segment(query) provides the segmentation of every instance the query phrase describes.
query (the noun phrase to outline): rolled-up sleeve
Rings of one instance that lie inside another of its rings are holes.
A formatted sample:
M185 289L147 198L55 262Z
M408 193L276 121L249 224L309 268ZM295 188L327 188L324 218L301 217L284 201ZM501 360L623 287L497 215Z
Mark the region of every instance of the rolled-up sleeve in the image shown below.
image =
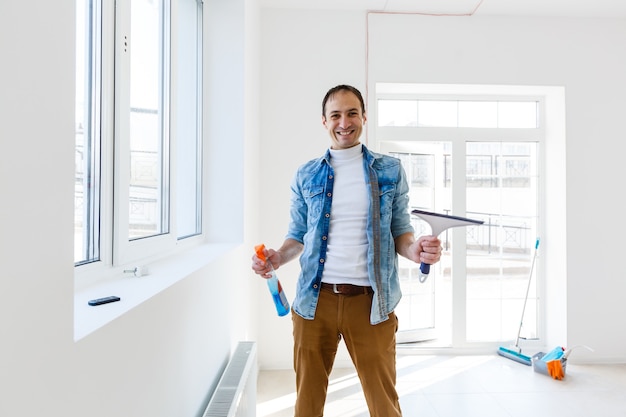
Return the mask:
M409 189L405 171L400 164L398 172L398 177L392 210L391 231L394 238L409 232L414 233L414 230L411 224L408 202L409 204Z
M295 240L301 243L304 243L304 236L307 232L307 205L302 193L302 189L299 183L299 172L297 172L294 177L291 184L290 218L290 220L286 237L287 238Z

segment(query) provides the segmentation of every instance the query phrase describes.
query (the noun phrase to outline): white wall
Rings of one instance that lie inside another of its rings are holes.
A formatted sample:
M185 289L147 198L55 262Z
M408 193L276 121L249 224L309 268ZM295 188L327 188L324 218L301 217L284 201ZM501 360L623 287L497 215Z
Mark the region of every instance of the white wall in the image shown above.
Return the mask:
M242 243L244 235L254 232L254 223L245 234L239 221L230 229L218 229L210 238L240 243L235 249L96 331L74 343L73 315L74 291L73 243L74 165L74 0L61 2L8 0L0 3L0 287L0 415L13 417L42 415L67 416L200 416L237 340L255 340L253 285L249 267L252 243ZM210 42L230 45L216 60L237 68L219 79L223 88L233 95L223 99L231 113L228 119L209 120L217 132L229 132L221 141L234 141L241 151L227 155L221 183L231 180L229 187L209 179L207 188L220 191L221 213L229 208L246 225L250 224L244 204L258 206L257 201L243 196L243 182L256 175L259 157L242 153L250 143L248 132L258 132L258 114L248 115L258 108L258 51L250 39L257 39L258 15L253 2L241 0L205 0L206 12L218 13L224 23L237 28L235 38L209 38ZM219 66L207 76L211 84Z
M377 82L454 83L545 86L565 87L565 151L548 162L548 170L558 168L551 175L553 188L565 176L566 189L559 192L567 210L554 198L551 216L564 227L552 227L552 235L541 238L546 264L552 260L549 279L564 283L551 289L549 303L561 307L552 312L550 342L567 346L585 344L595 348L595 354L581 350L571 357L571 361L592 362L626 361L626 335L616 329L623 328L626 306L621 299L626 292L621 240L625 226L614 217L624 211L625 205L615 187L623 174L623 163L625 128L622 122L626 95L626 51L623 47L626 36L626 22L622 20L482 17L428 17L413 15L371 15L368 24L364 12L289 11L264 9L261 15L261 132L262 152L261 173L270 185L264 189L268 198L262 209L262 236L271 246L279 246L287 228L290 178L298 164L322 153L330 143L320 123L322 97L328 88L340 83L351 83L365 92ZM290 368L291 364L291 321L274 317L261 305L260 350L261 366ZM289 296L293 296L298 269L296 262L278 271Z

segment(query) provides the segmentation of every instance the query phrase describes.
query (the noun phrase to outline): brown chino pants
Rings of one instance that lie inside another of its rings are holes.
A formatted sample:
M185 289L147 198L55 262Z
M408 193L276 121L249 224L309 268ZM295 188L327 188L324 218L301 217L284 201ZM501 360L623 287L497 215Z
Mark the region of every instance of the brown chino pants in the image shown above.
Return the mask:
M371 417L401 417L398 394L395 387L396 377L396 349L395 336L398 324L395 314L391 313L388 320L376 325L370 325L370 317L372 294L366 294L347 296L334 293L324 287L321 291L314 320L306 320L296 314L292 314L294 342L294 368L296 372L296 382L297 396L295 408L295 417L322 417L325 403L329 379L340 339L343 335L346 346L359 376Z

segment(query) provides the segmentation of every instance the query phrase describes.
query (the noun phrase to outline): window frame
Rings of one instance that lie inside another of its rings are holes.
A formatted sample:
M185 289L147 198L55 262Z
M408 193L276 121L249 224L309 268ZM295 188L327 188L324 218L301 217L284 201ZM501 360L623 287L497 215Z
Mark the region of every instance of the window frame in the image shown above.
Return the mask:
M170 182L168 219L171 226L166 234L131 240L128 239L128 189L120 179L128 178L129 166L123 155L128 155L129 147L127 135L123 133L124 123L120 124L121 112L128 111L129 106L121 104L121 97L127 96L129 79L128 68L128 58L120 50L129 41L130 1L97 0L101 4L101 44L99 53L101 61L100 98L100 196L100 257L90 262L75 262L75 280L82 286L119 273L200 245L206 240L205 228L202 224L204 199L203 194L203 164L204 160L202 138L202 96L199 92L194 98L196 107L196 161L198 165L196 190L198 223L199 231L179 237L176 228L176 134L175 130L176 123L177 95L175 79L178 64L175 60L177 48L178 12L177 1L193 1L197 8L196 37L197 82L198 92L202 91L202 45L203 39L202 2L195 0L165 0L167 20L167 43L171 52L165 65L169 80L167 104L169 110L166 124L170 143L167 159L169 167L168 177Z
M126 264L166 252L167 248L175 245L175 227L172 223L170 206L172 201L171 183L173 171L172 166L170 120L172 116L171 89L171 58L172 38L170 34L173 30L171 24L171 4L169 0L163 0L162 8L163 18L160 24L163 31L162 46L162 72L159 80L163 95L160 95L162 117L160 125L161 143L161 165L160 173L163 189L160 190L162 202L161 207L166 213L167 218L159 217L164 223L162 233L143 238L129 239L130 182L131 172L130 149L131 107L130 99L131 85L130 63L133 44L131 36L131 12L130 7L132 0L116 3L115 24L115 99L114 177L113 249L113 265Z
M538 175L544 179L545 166L546 126L545 120L546 108L546 96L534 93L525 93L520 89L520 93L482 93L478 91L482 86L465 86L471 92L465 93L449 92L456 88L463 92L463 86L446 85L441 94L429 91L432 86L421 84L415 88L422 88L428 92L411 91L411 84L402 84L408 87L406 92L397 92L376 91L369 114L369 119L375 122L372 148L384 153L402 151L411 152L411 142L440 140L450 142L456 159L466 161L466 144L470 142L530 142L537 143L539 155L538 164ZM404 126L379 126L377 111L378 100L439 100L462 101L510 101L514 102L525 101L537 101L537 128L497 128ZM494 345L490 342L468 341L466 337L467 327L464 317L467 299L465 282L459 283L455 282L452 294L454 307L453 320L452 349L472 349ZM534 346L542 343L545 338L545 303L541 302L537 312L537 340L528 342ZM543 235L545 228L543 220L546 215L543 204L544 184L538 183L538 235ZM452 212L462 216L466 208L465 192L452 195ZM536 269L534 277L537 281L537 298L543 300L544 278L540 268ZM459 250L465 250L462 238L463 229L451 229ZM453 265L458 275L465 275L465 264L453 259ZM462 181L465 174L464 168L461 172L453 173L456 182ZM497 89L497 86L483 86L486 90ZM390 84L383 83L382 89L389 88Z

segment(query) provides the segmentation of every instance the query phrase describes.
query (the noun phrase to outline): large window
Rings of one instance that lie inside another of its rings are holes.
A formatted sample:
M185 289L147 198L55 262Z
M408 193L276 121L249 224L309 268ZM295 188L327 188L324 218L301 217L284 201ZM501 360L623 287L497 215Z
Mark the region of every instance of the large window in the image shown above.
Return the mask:
M400 158L406 171L410 187L410 206L417 209L483 220L483 224L445 230L440 236L444 250L441 262L434 267L425 283L419 283L418 265L401 258L399 264L403 298L396 311L401 321L397 340L402 343L420 342L420 346L461 348L492 344L516 339L519 327L526 290L530 283L529 298L524 317L522 337L535 338L541 336L540 296L537 290L541 277L530 271L536 240L540 232L540 150L543 142L542 111L542 98L533 96L467 96L403 94L387 94L377 91L376 126L376 144L380 150ZM417 234L431 234L430 226L416 216L413 220Z
M75 265L99 263L110 266L133 263L174 250L181 240L190 240L202 234L201 209L202 198L201 95L201 53L202 3L195 0L78 0L77 4L76 114Z

